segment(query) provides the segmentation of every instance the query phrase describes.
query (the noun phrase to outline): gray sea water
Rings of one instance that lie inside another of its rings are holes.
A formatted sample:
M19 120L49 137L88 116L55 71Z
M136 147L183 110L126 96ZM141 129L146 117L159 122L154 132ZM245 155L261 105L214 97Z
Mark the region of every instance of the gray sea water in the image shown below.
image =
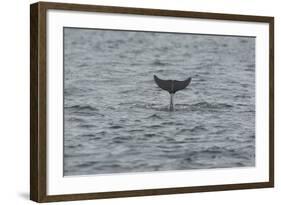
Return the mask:
M69 28L64 28L64 176L77 175L142 172L177 170L246 167L255 166L255 38L251 37L225 36L125 31ZM174 99L175 111L169 112L169 93L160 89L155 83L153 79L154 74L163 79L183 80L192 76L192 82L187 88L176 93Z

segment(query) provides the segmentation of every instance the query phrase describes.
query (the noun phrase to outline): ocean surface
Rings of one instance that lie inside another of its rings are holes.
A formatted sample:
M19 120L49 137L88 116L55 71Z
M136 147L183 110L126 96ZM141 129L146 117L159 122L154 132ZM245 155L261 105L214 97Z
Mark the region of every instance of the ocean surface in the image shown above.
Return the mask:
M64 28L64 176L158 171L245 167L255 166L255 37L224 36L124 31L69 28ZM155 83L153 79L154 74L163 79L184 80L192 76L192 83L185 89L177 92L174 97L175 111L169 112L169 93L160 89Z

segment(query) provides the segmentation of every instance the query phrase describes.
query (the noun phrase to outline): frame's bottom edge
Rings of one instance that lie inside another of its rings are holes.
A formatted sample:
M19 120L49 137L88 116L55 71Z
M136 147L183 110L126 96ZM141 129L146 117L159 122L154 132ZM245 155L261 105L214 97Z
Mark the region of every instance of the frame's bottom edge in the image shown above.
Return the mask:
M270 188L274 188L274 181L269 181L267 182L247 183L237 184L215 185L208 186L186 187L172 188L154 189L140 190L118 191L110 192L88 193L76 194L54 195L47 195L41 199L36 202L40 202L38 203L47 202L71 201L84 200L102 199L111 198L135 197L148 196L162 195L181 194L201 192L224 191L238 190L247 189Z

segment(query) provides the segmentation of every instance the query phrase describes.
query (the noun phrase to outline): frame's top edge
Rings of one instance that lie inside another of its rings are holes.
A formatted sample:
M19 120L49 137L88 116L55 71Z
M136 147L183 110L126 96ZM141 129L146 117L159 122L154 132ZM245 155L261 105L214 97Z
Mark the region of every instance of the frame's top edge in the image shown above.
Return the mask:
M223 13L203 12L195 11L173 10L169 10L157 9L147 8L125 7L114 6L96 5L83 4L69 3L47 2L38 1L38 2L30 5L34 5L36 4L43 9L71 10L76 11L95 12L118 13L125 14L148 15L160 16L179 17L199 18L206 19L224 20L245 21L261 22L270 23L274 22L274 16L261 16L251 15L237 14Z

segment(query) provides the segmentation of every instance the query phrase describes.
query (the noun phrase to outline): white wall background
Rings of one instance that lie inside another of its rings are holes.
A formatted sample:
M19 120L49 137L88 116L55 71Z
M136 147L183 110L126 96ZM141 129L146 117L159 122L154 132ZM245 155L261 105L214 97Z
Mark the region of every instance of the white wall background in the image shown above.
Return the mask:
M0 150L0 160L1 164L0 173L0 204L18 204L22 205L34 203L28 200L29 196L29 4L36 1L18 0L1 1L0 14L1 16L0 21L1 25L0 29L0 91L1 95L0 108L0 137L1 141ZM280 161L281 149L279 137L281 133L281 126L279 126L281 114L280 106L281 102L281 93L278 91L281 86L280 59L280 44L279 37L281 34L281 16L279 0L167 0L91 0L57 0L63 2L68 2L119 6L140 7L181 10L200 11L275 16L275 109L275 145L276 185L274 189L264 189L231 191L189 194L162 196L109 199L90 201L68 202L59 204L95 204L99 205L122 204L164 204L214 204L218 205L225 204L229 205L246 204L280 204L281 188L281 181L280 177L281 165Z

